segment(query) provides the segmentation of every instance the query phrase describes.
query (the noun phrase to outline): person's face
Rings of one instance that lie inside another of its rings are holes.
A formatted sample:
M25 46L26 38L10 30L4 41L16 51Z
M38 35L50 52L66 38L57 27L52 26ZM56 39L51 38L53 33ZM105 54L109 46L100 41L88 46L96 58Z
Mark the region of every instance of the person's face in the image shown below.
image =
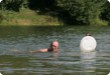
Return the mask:
M58 49L58 46L57 46L53 44L52 43L51 48L54 50Z
M51 44L50 48L55 51L59 49L58 48L59 44L55 42L51 43Z

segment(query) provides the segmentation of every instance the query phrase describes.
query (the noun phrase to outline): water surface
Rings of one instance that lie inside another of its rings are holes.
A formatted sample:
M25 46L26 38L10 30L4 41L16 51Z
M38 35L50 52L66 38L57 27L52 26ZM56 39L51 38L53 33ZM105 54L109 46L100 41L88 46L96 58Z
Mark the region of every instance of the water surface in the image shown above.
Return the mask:
M65 27L0 27L0 72L4 75L107 75L110 71L110 37L110 27L95 27L79 26L67 27L69 26ZM96 38L98 44L95 52L85 53L80 52L79 45L80 41L88 31L89 32ZM52 40L58 40L60 43L60 51L58 54L50 53L33 53L35 54L27 53L31 50L36 50L42 48L47 48Z

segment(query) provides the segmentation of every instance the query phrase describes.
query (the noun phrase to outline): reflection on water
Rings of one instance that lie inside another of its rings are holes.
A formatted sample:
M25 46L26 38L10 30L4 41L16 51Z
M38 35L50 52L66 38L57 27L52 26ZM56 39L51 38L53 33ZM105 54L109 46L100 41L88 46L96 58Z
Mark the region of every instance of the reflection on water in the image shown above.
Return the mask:
M0 72L4 74L2 75L107 75L110 70L110 37L110 27L88 27L82 26L84 27L78 26L76 27L0 27ZM97 44L96 52L85 53L81 53L79 49L79 45L80 41L88 31L89 32L94 36L97 41L98 45ZM60 50L58 54L56 53L33 53L35 54L27 53L31 50L36 50L42 48L47 48L52 40L58 40L60 43Z
M86 52L88 53L84 52L81 52L81 59L82 69L85 74L85 75L89 75L87 74L92 75L93 75L94 71L95 73L96 67L95 65L96 61L96 52L95 51L93 52Z

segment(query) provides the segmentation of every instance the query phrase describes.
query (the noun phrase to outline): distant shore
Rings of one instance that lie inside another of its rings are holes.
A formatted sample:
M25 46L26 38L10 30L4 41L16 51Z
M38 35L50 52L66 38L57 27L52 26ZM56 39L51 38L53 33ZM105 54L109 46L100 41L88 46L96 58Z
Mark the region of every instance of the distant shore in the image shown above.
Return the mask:
M8 10L2 11L0 13L1 14L0 17L1 17L0 26L59 26L63 25L63 23L59 21L57 17L53 17L49 15L40 15L36 12L29 9L23 9L21 10L19 11L21 12L9 11Z

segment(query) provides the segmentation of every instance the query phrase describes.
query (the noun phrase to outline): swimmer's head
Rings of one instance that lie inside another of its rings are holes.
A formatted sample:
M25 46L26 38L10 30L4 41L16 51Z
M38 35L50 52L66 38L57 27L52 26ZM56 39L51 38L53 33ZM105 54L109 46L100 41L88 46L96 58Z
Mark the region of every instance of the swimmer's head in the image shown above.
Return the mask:
M51 46L59 47L59 42L57 41L53 41L51 44Z
M57 50L59 46L59 42L57 41L53 41L50 46L51 49L53 50Z
M91 34L89 33L87 33L86 36L91 36Z

